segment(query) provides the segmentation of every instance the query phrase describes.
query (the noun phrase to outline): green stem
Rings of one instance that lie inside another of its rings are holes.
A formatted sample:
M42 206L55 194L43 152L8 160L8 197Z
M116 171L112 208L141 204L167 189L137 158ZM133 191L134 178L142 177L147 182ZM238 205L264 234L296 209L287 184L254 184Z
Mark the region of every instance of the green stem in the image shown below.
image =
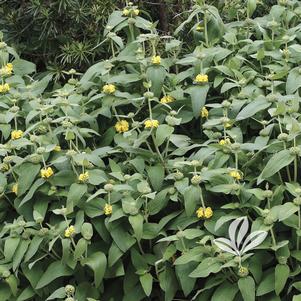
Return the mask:
M270 231L272 239L273 245L275 248L277 244L276 241L274 233L273 228L271 228Z

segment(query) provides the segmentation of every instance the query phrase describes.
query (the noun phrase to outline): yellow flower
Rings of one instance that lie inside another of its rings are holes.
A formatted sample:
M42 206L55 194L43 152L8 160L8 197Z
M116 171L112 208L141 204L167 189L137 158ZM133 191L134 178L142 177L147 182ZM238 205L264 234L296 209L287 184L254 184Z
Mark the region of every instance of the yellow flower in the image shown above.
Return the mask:
M160 103L167 104L165 103L170 103L174 101L174 98L172 96L168 95L165 96L161 98Z
M124 16L128 16L130 14L130 10L129 10L125 8L124 10L123 8L123 14Z
M196 214L198 218L202 218L204 215L204 210L201 206L196 212Z
M208 75L204 74L198 74L195 79L194 81L197 83L207 83L208 81Z
M16 196L18 193L18 183L15 183L12 187L12 192L15 193Z
M211 207L208 207L205 209L204 216L207 220L208 219L212 217L213 215L213 209L212 211Z
M116 90L116 86L112 84L107 84L103 86L102 91L107 94L113 94Z
M11 138L12 140L16 140L22 137L23 135L23 131L21 130L13 130L11 133Z
M236 180L241 180L242 178L242 177L239 171L237 170L233 170L229 172L229 175Z
M223 145L221 146L226 145L230 145L231 143L230 139L228 138L224 139L222 139L219 141L219 145Z
M135 16L138 16L140 12L139 9L134 9L133 11Z
M151 64L159 65L161 62L161 57L159 56L153 56L151 62L153 63Z
M42 178L50 178L54 173L53 169L50 167L46 168L41 169L40 174Z
M73 227L72 225L68 227L65 231L65 237L68 238L72 237L74 235L75 231L74 225Z
M208 118L209 114L209 112L205 106L204 106L201 111L201 117L204 118Z
M158 120L152 119L152 120L150 119L148 120L147 120L144 122L145 128L156 128L160 125L159 124Z
M211 208L212 207L206 207L205 209L202 207L200 207L196 212L197 217L199 218L203 218L208 219L212 217L213 216L213 212Z
M232 126L231 123L228 122L224 124L225 129L226 128L230 128Z
M11 75L13 70L13 65L10 63L7 64L3 67L0 69L0 75L7 76Z
M106 203L104 207L104 214L107 215L111 215L112 213L112 205L111 205L107 203Z
M121 120L119 121L115 124L115 128L118 133L123 133L128 131L129 129L129 123L125 120Z
M202 25L198 24L196 28L196 31L203 31L204 27Z
M54 151L58 152L61 151L61 147L58 145L57 145L54 147Z
M81 182L86 182L89 178L89 173L87 172L83 173L82 173L78 176L78 180Z
M8 83L4 83L6 84L1 84L0 87L0 93L5 93L9 91L10 89L10 87Z

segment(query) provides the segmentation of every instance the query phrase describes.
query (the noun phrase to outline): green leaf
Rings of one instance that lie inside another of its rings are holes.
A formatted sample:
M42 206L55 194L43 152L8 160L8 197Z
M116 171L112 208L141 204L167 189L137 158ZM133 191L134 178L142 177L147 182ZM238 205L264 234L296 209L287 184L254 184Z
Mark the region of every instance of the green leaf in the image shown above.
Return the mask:
M243 120L255 115L258 112L262 111L270 106L271 104L263 98L259 98L255 100L250 102L247 106L242 109L236 117L236 120Z
M65 288L64 287L60 287L62 288L59 288L52 293L46 300L47 301L47 300L60 299L65 298L66 296Z
M41 168L39 164L25 163L23 163L18 169L17 171L16 171L19 177L18 180L18 196L20 196L26 192L32 184L35 179Z
M279 295L285 286L286 283L289 276L290 270L287 264L277 264L276 268L275 269L275 291L277 295Z
M147 296L150 296L152 289L153 282L153 278L151 274L149 273L147 273L139 277L140 282L144 291Z
M21 240L15 253L13 259L13 271L17 271L16 270L20 264L27 250L30 243L30 240Z
M262 296L275 290L275 280L274 271L270 270L263 274L262 280L258 286L256 296Z
M101 283L105 273L107 265L107 259L104 253L103 253L99 251L94 253L87 258L82 261L82 264L89 266L93 271L94 273L94 278L95 286L98 287L99 287Z
M236 293L237 295L238 289L238 288L236 284L231 284L230 282L226 281L218 287L215 291L213 295L211 300L218 301L226 301L224 300L230 301L234 300ZM245 299L244 301L246 301Z
M209 276L209 274L213 273L217 273L221 270L222 264L215 258L211 258L209 257L204 259L190 275L190 277L195 278L204 278Z
M16 59L15 61L14 59L13 66L14 70L14 74L22 76L25 75L29 74L34 73L36 72L36 68L35 64L32 63L28 61L21 59Z
M301 87L301 75L299 71L300 68L298 67L291 69L288 75L286 85L286 93L288 94L292 94Z
M74 260L77 261L78 261L81 257L86 251L88 243L87 242L84 238L82 238L77 242L74 252Z
M240 278L238 282L238 286L244 301L255 301L255 283L252 277L248 276L247 277L241 278Z
M147 170L148 176L153 187L156 191L159 191L162 186L165 174L163 165L162 164L158 164L158 165L148 167Z
M151 66L147 69L146 76L147 74L147 79L151 81L151 92L153 92L155 97L160 97L161 94L164 81L167 74L167 73L163 66Z
M93 236L93 227L91 223L84 223L81 227L81 233L84 238L85 239L90 241Z
M142 215L141 214L137 214L139 215L129 216L129 221L134 231L137 241L140 241L142 237L143 231L143 221L144 219Z
M31 287L32 286L28 286L28 287L24 289L20 295L18 296L17 301L21 301L30 300L28 299L32 300L32 297L35 296L36 293L35 292Z
M159 146L168 138L169 138L174 131L174 127L170 126L166 124L160 124L156 131L156 139L155 139L157 146Z
M190 94L192 103L192 108L195 119L200 117L201 108L202 109L206 102L206 100L207 94L209 90L209 86L207 85L196 85L198 86L191 87L185 91Z
M291 154L289 150L285 149L275 154L271 157L259 176L257 180L257 184L259 184L264 180L272 176L284 167L287 166L294 160L295 156Z
M55 261L50 264L38 282L36 286L36 289L39 289L44 287L50 283L54 280L60 277L69 276L72 274L72 270L68 267L64 265L61 261Z
M41 178L40 178L36 180L33 184L28 192L22 200L19 205L19 207L20 207L30 200L31 200L33 196L37 189L45 183L45 180Z
M70 187L67 198L67 210L69 213L73 212L73 210L74 206L78 205L80 200L87 191L87 185L85 184L81 184L73 183Z
M188 216L192 216L195 212L197 205L200 199L200 197L201 191L199 186L196 186L192 185L188 187L187 188L184 193L185 211L187 215Z
M247 5L247 10L249 19L251 16L252 18L252 16L256 9L257 3L257 1L255 0L248 0Z
M18 287L18 281L15 275L11 274L8 278L5 279L6 282L9 286L14 297L15 296L17 295Z
M6 261L9 262L11 261L16 251L20 241L20 238L18 237L10 237L5 240L4 249L4 256Z

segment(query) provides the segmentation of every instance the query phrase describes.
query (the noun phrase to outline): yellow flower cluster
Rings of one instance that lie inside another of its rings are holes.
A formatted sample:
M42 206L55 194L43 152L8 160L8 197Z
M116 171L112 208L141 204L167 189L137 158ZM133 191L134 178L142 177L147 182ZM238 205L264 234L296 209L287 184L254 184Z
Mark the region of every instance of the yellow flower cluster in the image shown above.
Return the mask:
M209 114L209 112L205 106L204 106L201 111L201 117L204 118L208 118Z
M208 81L208 75L204 74L198 74L195 78L194 82L195 81L197 83L207 83Z
M68 227L65 231L65 237L68 238L72 237L74 235L75 231L74 225L73 227L72 225Z
M206 207L205 209L202 207L200 207L196 212L198 218L203 218L208 219L212 217L213 216L213 212L211 208L212 207Z
M10 63L7 64L3 67L0 69L0 75L4 76L8 76L12 74L13 70L13 65Z
M15 193L16 196L18 193L18 183L15 183L12 187L12 192Z
M107 203L106 203L104 207L104 214L107 215L111 215L112 213L112 205L111 205Z
M4 83L6 84L1 84L0 87L0 93L5 93L9 91L10 89L10 87L8 83Z
M115 124L115 128L118 133L123 133L128 131L129 129L129 123L125 120L121 120L119 121Z
M113 94L116 90L116 86L113 84L107 84L103 86L102 91L107 94Z
M229 172L229 175L236 180L241 180L242 178L241 173L237 170L233 170Z
M61 147L58 145L57 145L54 147L54 151L58 152L61 151Z
M50 178L54 173L53 169L50 167L46 168L41 169L40 174L42 178Z
M87 172L83 173L82 173L78 176L78 180L81 182L86 182L89 178L89 173Z
M123 16L129 16L131 13L132 12L134 16L138 16L140 12L139 9L135 9L131 10L126 8L124 9L123 10Z
M23 131L21 130L13 130L11 133L11 139L14 140L20 139L23 135Z
M230 139L228 138L224 138L226 139L222 139L219 141L219 145L223 145L221 146L226 145L230 145L231 143Z
M165 96L161 98L160 103L167 104L165 103L170 103L174 101L174 98L172 96L168 95Z
M151 62L153 63L151 64L157 65L161 64L161 57L159 56L153 56Z
M144 123L145 128L157 128L159 125L159 121L154 119L148 119L150 120L146 120Z

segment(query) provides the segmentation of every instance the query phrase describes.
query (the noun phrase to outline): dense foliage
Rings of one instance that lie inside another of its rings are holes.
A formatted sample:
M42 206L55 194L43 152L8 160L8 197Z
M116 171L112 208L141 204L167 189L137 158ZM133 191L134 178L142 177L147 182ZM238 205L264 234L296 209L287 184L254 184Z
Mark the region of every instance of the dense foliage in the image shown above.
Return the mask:
M100 59L109 58L107 45L101 43L106 22L109 15L115 8L124 6L127 1L123 0L92 0L54 0L50 1L40 0L30 1L8 0L2 0L0 7L0 28L3 32L8 43L14 46L23 57L35 63L40 72L46 71L55 75L56 79L64 80L67 71L72 68L78 71L83 71ZM150 17L154 20L159 20L157 27L160 32L166 34L172 33L179 24L189 16L194 1L188 0L142 0L133 2L138 4L142 13ZM243 18L246 13L246 5L244 1L236 0L228 0L224 1L212 0L208 2L217 7L225 20L230 21ZM264 0L258 4L256 14L261 15L268 11L271 4L275 4L275 0ZM184 31L181 39L185 40L186 35Z
M108 0L95 0L91 1L71 0L62 0L48 1L38 0L34 1L2 0L0 7L0 27L3 31L8 42L15 45L19 51L25 57L36 63L41 71L47 68L59 76L63 76L62 71L70 69L70 65L79 70L84 68L91 64L104 55L106 49L98 46L102 39L102 33L108 16L114 9L119 2Z
M255 1L249 0L244 14L230 24L222 20L217 8L199 1L190 12L189 18L178 27L173 36L160 36L154 24L142 17L139 8L130 4L110 15L104 34L104 41L110 50L111 57L93 65L82 75L71 69L66 75L68 82L60 87L53 85L52 76L35 76L35 65L22 59L4 42L0 42L0 105L1 155L0 300L20 301L25 300L107 301L134 300L258 301L301 300L300 262L301 258L300 242L301 230L300 142L301 124L300 120L301 54L301 1L280 0L265 16L252 18L260 8ZM177 37L186 32L191 43L185 44ZM228 227L233 220L229 232L233 244L228 245ZM249 222L252 234L245 239ZM242 222L236 236L237 222ZM247 248L250 241L255 249Z

